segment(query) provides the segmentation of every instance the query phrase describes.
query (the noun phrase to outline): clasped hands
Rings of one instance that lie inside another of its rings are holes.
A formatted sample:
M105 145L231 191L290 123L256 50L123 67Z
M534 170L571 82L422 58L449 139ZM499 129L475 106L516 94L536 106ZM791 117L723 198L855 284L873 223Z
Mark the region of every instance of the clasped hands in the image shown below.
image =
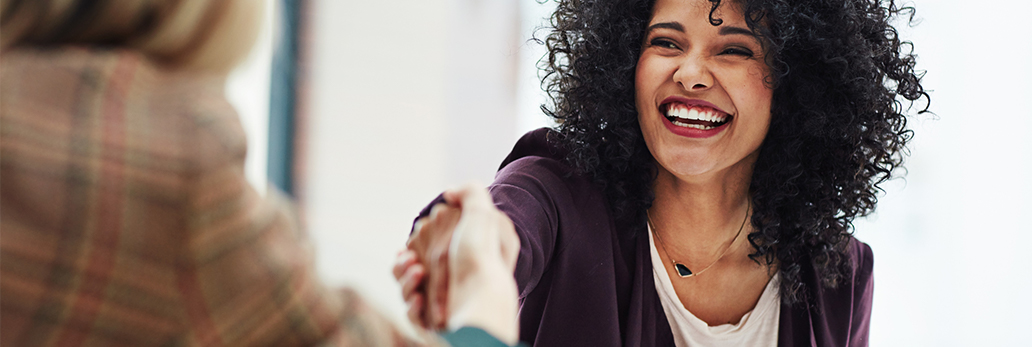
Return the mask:
M507 344L515 344L518 338L516 317L518 302L516 287L513 275L520 245L511 220L495 207L489 194L485 189L474 185L468 185L458 189L446 191L443 195L445 202L434 206L428 216L419 219L415 224L406 249L399 254L392 273L402 286L402 293L408 307L408 317L416 325L435 330L454 330L464 326L481 328Z

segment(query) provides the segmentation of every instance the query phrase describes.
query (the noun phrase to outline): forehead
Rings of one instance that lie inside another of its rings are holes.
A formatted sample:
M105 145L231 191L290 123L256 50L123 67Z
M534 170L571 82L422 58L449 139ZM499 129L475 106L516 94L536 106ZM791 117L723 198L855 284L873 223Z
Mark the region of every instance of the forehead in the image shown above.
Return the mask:
M703 21L708 23L712 13L713 20L720 20L725 24L740 26L745 26L745 18L737 1L723 0L715 10L713 8L714 3L708 0L657 0L653 7L650 23L665 22L679 22L685 24L690 24L685 22Z

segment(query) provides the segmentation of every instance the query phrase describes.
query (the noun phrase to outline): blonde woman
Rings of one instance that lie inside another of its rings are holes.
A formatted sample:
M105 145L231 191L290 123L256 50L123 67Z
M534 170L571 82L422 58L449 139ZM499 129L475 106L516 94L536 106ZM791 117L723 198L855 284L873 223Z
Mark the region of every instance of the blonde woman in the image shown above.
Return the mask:
M316 279L304 233L298 232L288 204L274 192L265 199L244 180L245 137L236 114L223 95L225 75L252 47L264 2L255 0L1 0L0 5L0 251L0 346L218 346L413 345L350 291L330 291ZM498 255L499 247L484 247L476 242L501 242L502 238L459 238L454 242L471 255L465 258L474 275L452 285L467 289L466 297L449 300L449 309L469 314L449 324L454 327L477 326L444 336L449 342L500 343L483 332L514 343L516 294L512 277L493 274L511 273L514 264ZM455 194L454 203L481 207L476 211L446 209L423 224L428 230L454 227L456 218L496 213L486 193L468 189ZM503 235L511 230L478 228L476 222L461 223L484 235ZM477 307L511 307L512 314L491 317Z

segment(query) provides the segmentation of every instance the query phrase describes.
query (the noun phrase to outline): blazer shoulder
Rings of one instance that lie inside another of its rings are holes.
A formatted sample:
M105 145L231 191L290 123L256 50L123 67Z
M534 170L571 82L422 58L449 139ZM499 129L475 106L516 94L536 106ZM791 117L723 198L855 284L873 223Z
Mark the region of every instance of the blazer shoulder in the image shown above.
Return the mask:
M854 273L855 276L864 277L870 277L873 272L873 253L872 249L868 244L851 237L849 244L847 247L847 253L851 262Z
M526 157L536 157L552 159L558 161L562 161L566 155L566 151L562 148L559 138L559 133L552 129L548 128L540 128L527 133L520 138L507 156L500 165L499 170L501 170L513 162Z

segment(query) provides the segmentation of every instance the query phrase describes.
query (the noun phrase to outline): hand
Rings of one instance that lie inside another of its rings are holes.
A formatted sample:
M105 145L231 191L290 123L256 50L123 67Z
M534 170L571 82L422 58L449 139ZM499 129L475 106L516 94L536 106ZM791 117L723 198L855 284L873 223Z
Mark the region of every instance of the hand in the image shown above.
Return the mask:
M444 197L449 206L458 206L461 210L461 216L455 226L448 253L448 267L447 320L449 329L453 330L463 326L473 326L480 327L500 340L511 345L516 343L518 338L517 324L518 296L515 280L513 275L518 257L520 241L511 220L495 207L486 189L470 185L459 189L445 192Z
M518 255L520 244L512 224L507 216L495 208L486 190L470 186L444 193L446 203L435 206L428 217L418 220L407 250L399 253L393 274L402 285L403 295L409 306L409 318L419 326L440 329L446 324L453 329L463 326L477 326L506 342L516 343L516 321L517 297L513 273Z
M431 329L444 329L446 325L447 309L448 254L452 235L461 213L460 209L444 204L439 204L434 206L428 216L416 221L414 231L408 242L408 250L399 253L394 270L394 275L401 285L404 298L409 307L408 316L416 325Z
M419 262L419 258L415 251L406 249L399 252L396 258L396 262L393 269L394 276L401 286L402 290L402 296L408 308L407 316L414 325L427 329L432 328L430 323L426 318L425 306L426 299L425 282L424 284L426 270L423 264Z
M480 254L492 260L500 255L510 275L515 271L520 249L520 240L511 221L508 216L496 208L488 191L475 185L467 185L458 189L449 190L442 193L447 204L460 207L462 214L455 229L474 233L471 237L484 237L478 246L485 246L484 252L472 252L467 254ZM472 240L468 240L459 245L469 245ZM483 229L484 233L477 233L479 229ZM495 254L493 250L498 250L500 254ZM456 245L453 240L452 247Z

